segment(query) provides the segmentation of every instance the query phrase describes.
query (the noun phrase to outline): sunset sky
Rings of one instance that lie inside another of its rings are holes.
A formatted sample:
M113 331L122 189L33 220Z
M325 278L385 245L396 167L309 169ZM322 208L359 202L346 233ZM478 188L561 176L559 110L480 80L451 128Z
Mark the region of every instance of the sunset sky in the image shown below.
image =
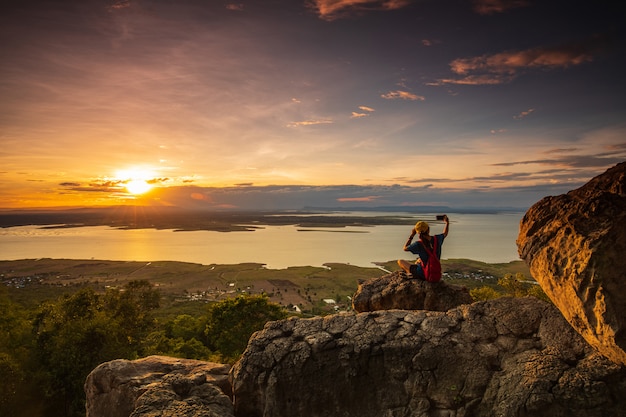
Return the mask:
M264 209L327 206L447 205L454 207L508 206L527 207L543 197L568 192L626 158L626 47L623 16L616 1L526 0L247 0L235 2L208 0L130 0L22 1L0 6L0 208L61 207L130 204L154 204L187 207Z

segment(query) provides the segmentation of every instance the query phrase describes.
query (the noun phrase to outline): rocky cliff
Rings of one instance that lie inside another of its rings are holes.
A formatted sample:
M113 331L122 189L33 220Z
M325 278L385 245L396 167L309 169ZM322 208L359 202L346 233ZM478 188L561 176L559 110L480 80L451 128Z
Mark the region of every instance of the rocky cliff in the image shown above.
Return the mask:
M233 417L233 406L231 400L231 387L228 381L229 365L159 356L151 356L134 361L116 360L102 364L92 371L85 382L85 389L87 401L86 411L87 417L163 417L167 416L206 417Z
M360 284L352 300L352 306L356 312L364 312L396 309L415 310L445 311L463 304L471 303L472 299L467 288L448 284L443 281L432 283L414 279L408 279L404 272L398 271L381 277L368 280Z
M532 274L572 326L597 350L617 363L626 365L626 163L621 163L577 189L563 195L544 198L528 210L521 223L517 242L520 255L528 264Z
M231 374L234 396L235 415L244 417L371 416L531 416L538 417L626 416L626 404L621 398L626 392L626 371L595 353L568 324L553 306L534 298L504 299L461 306L446 312L396 310L305 319L292 319L270 323L252 338L242 358L233 368Z

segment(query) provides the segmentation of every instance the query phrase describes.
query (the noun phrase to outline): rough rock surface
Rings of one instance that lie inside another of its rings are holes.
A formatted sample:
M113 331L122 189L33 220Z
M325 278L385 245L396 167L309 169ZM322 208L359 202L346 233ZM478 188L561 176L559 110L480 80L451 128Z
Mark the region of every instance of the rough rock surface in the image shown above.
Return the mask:
M377 278L373 278L359 285L357 291L353 297L352 304L355 311L362 312L397 309L412 310L446 311L459 305L472 303L472 299L468 290L464 287L446 284L443 280L437 283L430 283L420 280L408 279L403 272L399 271Z
M459 307L446 312L408 311L393 310L271 322L253 336L242 358L231 370L236 415L241 417L346 416L372 417L389 416L431 417L435 416L562 417L614 417L626 415L626 371L597 353L573 330L554 306L534 298L503 298Z
M520 255L528 264L533 276L569 322L589 343L604 355L619 364L626 364L626 163L621 163L579 188L564 195L544 198L528 210L521 223L517 243Z
M233 406L230 398L231 390L228 375L231 366L221 364L160 356L151 356L137 360L115 360L101 364L90 373L85 383L85 389L87 401L86 412L87 417L172 417L176 416L197 417L226 417L233 416Z

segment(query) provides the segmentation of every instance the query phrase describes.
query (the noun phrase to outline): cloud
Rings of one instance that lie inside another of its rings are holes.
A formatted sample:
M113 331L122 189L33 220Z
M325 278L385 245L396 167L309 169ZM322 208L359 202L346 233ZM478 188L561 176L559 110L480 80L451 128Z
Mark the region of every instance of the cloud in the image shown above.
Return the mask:
M426 97L416 95L412 93L405 91L399 90L391 91L385 94L380 95L382 98L391 100L396 99L400 99L414 101L424 101Z
M346 17L355 12L369 11L394 10L403 8L411 4L411 0L313 0L312 6L317 12L320 18L330 21Z
M567 178L568 182L552 180L564 171L559 170L551 175L548 171L533 182L535 173L504 173L493 176L475 177L481 180L482 184L471 189L442 185L436 187L432 184L415 186L394 184L388 185L303 186L299 185L269 186L246 186L219 188L215 187L165 187L154 190L150 196L141 200L149 204L148 198L153 198L155 204L191 209L220 210L224 209L267 210L333 208L367 208L399 206L420 206L479 207L483 209L491 207L528 207L547 195L561 194L581 185L596 173L587 171L588 177ZM527 180L521 185L514 185L506 178Z
M514 78L510 76L506 76L499 74L488 74L484 75L469 75L465 77L460 79L448 78L440 79L435 82L426 83L426 85L435 86L439 86L448 84L459 85L495 85L507 83L511 81Z
M535 159L510 162L496 163L491 166L511 166L536 164L543 165L553 165L565 168L588 168L607 167L624 161L624 156L596 155L572 155L558 158Z
M328 119L322 119L318 120L307 120L289 123L287 126L290 127L311 126L313 125L328 124L332 124L333 122L332 120Z
M116 0L110 7L110 9L116 10L123 9L131 7L131 1L129 0Z
M351 114L351 118L360 118L369 116L370 114L376 110L372 108L365 106L359 106L358 108L363 111L368 113L361 113L354 111Z
M607 145L606 148L610 150L619 151L626 150L626 142L623 143Z
M449 64L452 72L463 78L455 78L441 79L431 85L453 84L470 85L485 85L500 84L509 82L526 70L537 69L545 70L564 69L593 61L595 57L605 51L608 45L608 39L604 37L594 37L583 41L574 42L552 47L539 47L518 51L510 51L489 55L484 55L476 57L455 59Z
M546 154L562 153L575 152L581 150L578 148L553 148L555 149L550 149L544 152Z
M130 179L99 178L89 182L86 186L81 183L69 181L58 184L65 189L77 192L110 192L114 193L123 192L126 186L132 180ZM154 186L159 185L163 185L171 181L171 179L166 177L162 177L158 178L154 178L146 179L145 182Z
M111 181L104 180L92 182L87 185L83 185L77 182L63 182L58 185L62 187L67 190L77 192L103 192L116 193L122 191L124 186L124 181Z
M240 11L244 10L244 5L241 3L234 4L236 3L231 3L226 5L226 9L228 10L235 11Z
M531 4L526 0L473 0L473 8L476 13L483 15L489 15L497 13L501 13L506 11L510 9L529 6Z
M532 109L532 108L525 111L520 112L518 115L513 116L514 119L519 120L520 120L526 117L535 111L535 109Z
M147 181L145 182L151 185L162 184L166 183L170 181L170 178L164 177L162 178L153 178L144 180Z
M366 196L362 197L345 197L337 198L338 203L339 202L372 202L377 200L380 199L380 196Z

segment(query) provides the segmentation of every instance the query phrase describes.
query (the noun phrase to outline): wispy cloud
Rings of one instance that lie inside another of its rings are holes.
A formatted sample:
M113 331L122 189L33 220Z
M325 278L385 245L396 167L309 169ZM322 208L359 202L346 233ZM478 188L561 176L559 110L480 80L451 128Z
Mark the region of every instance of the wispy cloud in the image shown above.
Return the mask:
M522 165L529 165L533 164L558 166L564 168L595 168L608 166L623 162L624 156L592 155L587 156L583 155L572 155L558 158L532 159L528 160L523 160L511 162L505 162L493 164L491 166L506 166L506 167Z
M132 179L102 178L97 178L85 184L77 181L68 181L57 184L65 190L81 192L119 192L124 191L125 187ZM170 178L163 177L161 178L149 178L145 179L145 182L153 186L159 186L170 182Z
M359 110L363 111L361 112L352 111L351 118L360 118L369 116L371 112L372 113L376 110L372 108L367 106L358 106Z
M489 15L497 13L501 13L506 11L510 9L529 6L530 2L526 0L474 0L473 5L474 11L479 14L485 15Z
M83 192L101 192L112 193L121 192L124 187L124 182L117 180L97 180L84 185L80 183L76 182L68 182L60 183L59 185L62 189L66 191Z
M567 187L567 184L574 183L582 184L595 174L598 166L593 166L591 170L583 170L575 171L561 167L534 171L524 171L516 172L512 171L498 172L488 175L454 178L428 178L402 179L402 183L415 185L420 184L427 184L428 188L434 187L438 188L445 187L450 190L458 183L459 189L463 189L462 184L472 183L476 184L473 189L488 189L505 185L508 187L539 186L543 184L560 184ZM515 164L493 164L493 166L511 166Z
M129 0L117 0L109 7L112 9L122 9L127 8L131 6L131 1Z
M231 3L226 5L226 9L228 10L235 11L240 11L244 10L244 5L241 3Z
M400 99L404 100L417 101L424 101L425 97L421 96L405 91L399 90L391 91L387 93L381 95L382 98L390 100Z
M532 108L521 112L513 117L514 119L519 120L520 120L528 116L536 110Z
M546 154L558 154L562 153L575 152L581 150L578 148L553 148L555 149L550 149L544 152Z
M593 61L595 57L605 51L608 45L608 39L604 37L595 37L587 40L569 43L552 47L539 47L518 51L511 51L494 54L468 58L459 58L450 63L451 71L462 78L453 78L441 79L435 84L486 85L500 84L509 82L526 70L537 69L549 70L556 69L563 69Z
M328 119L320 119L318 120L308 120L293 122L288 124L287 126L289 127L293 127L310 126L324 124L332 124L333 122L332 120Z
M339 202L372 202L377 200L381 198L381 196L366 196L362 197L343 197L337 198L338 203Z
M623 143L607 145L606 148L612 151L625 151L626 149L626 142Z
M403 8L411 4L411 0L314 0L312 4L314 8L322 19L330 21L344 17L354 12L361 12L367 10L393 10Z
M321 19L330 21L347 17L355 13L361 13L365 11L376 11L395 10L404 8L414 3L414 0L313 0L311 4ZM529 0L473 0L473 10L477 13L483 15L489 15L504 12L516 8L530 6Z

